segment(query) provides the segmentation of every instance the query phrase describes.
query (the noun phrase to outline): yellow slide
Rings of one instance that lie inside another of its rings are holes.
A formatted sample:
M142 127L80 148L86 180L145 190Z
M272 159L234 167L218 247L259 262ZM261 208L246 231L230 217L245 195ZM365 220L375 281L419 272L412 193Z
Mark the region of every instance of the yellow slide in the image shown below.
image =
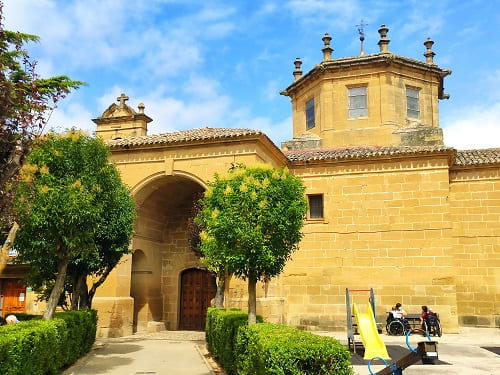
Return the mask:
M384 359L390 359L385 345L379 336L370 303L367 304L367 308L365 313L360 313L356 304L354 302L353 307L354 315L356 319L358 331L365 349L364 358L369 360L375 357L380 357Z

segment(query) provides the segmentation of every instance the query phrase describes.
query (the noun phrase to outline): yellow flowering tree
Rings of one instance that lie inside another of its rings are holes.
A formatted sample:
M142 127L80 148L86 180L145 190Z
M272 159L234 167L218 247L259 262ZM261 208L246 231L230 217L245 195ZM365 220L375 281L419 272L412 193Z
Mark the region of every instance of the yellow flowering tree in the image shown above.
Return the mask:
M30 265L28 279L49 291L44 319L51 319L65 288L65 283L69 278L74 288L73 298L77 295L81 305L81 289L76 289L78 282L85 282L90 274L106 276L117 263L123 254L127 252L135 217L135 208L132 198L120 178L115 166L108 163L109 150L102 140L72 130L63 135L49 134L40 145L34 147L21 171L21 179L14 208L20 225L15 244L19 253L17 262ZM89 307L89 296L85 295L85 306Z
M295 176L291 175L285 167L276 169L266 165L252 167L239 166L231 169L226 176L215 175L215 180L210 184L201 202L203 207L196 219L202 229L200 247L204 262L219 274L232 274L248 281L248 321L251 325L256 322L256 284L258 280L266 281L275 276L279 275L302 237L301 231L306 213L307 205L304 194L305 188L301 180Z

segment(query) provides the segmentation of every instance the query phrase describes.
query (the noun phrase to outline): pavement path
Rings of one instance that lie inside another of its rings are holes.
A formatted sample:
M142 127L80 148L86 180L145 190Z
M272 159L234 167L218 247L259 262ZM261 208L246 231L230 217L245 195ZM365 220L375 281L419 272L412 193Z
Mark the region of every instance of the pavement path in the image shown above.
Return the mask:
M163 331L155 334L144 334L118 338L98 339L92 351L63 372L62 375L85 375L110 374L131 375L145 374L152 375L213 375L214 373L199 350L198 345L204 344L204 332Z
M92 351L63 372L62 375L91 375L109 374L132 375L215 375L212 369L198 348L204 344L204 332L174 331L164 331L150 334L138 334L128 337L104 339L98 339ZM440 365L429 365L415 364L402 371L406 375L422 375L426 374L453 375L500 375L500 355L483 348L496 348L496 352L500 354L500 329L490 328L473 328L463 327L460 334L445 334L440 338L434 338L438 343ZM404 337L398 337L382 334L382 340L388 345L401 346L401 353L408 353ZM336 337L341 343L347 345L346 332L316 332L317 334ZM363 375L369 374L367 364L353 366L356 374ZM409 340L413 348L424 338L414 335ZM380 371L384 366L373 363L372 372ZM400 358L394 358L390 363Z

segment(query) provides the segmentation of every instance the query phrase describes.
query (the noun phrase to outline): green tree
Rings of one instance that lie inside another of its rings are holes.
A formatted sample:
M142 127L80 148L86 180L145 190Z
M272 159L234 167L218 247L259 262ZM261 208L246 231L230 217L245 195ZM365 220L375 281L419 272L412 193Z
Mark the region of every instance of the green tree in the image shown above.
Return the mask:
M90 290L92 294L117 263L123 254L127 252L135 216L135 207L128 191L122 184L115 166L108 163L109 150L102 140L72 130L65 134L59 135L49 133L40 144L34 147L21 171L21 179L14 208L21 228L17 235L16 244L19 254L17 261L31 266L27 279L51 289L47 302L47 307L43 319L51 319L68 279L73 285L74 298L78 299L77 306L83 304L88 307L88 302L80 299L84 287L77 284L90 275L96 275L97 280Z
M35 35L5 30L3 26L3 4L0 0L0 240L4 239L14 221L12 213L12 204L16 189L18 173L32 147L33 140L40 136L48 119L59 100L63 99L72 89L78 89L84 82L71 80L66 76L58 76L47 78L40 78L36 72L36 62L30 59L27 50L23 47L30 42L38 42L39 38ZM0 270L4 267L0 263Z
M102 205L102 212L99 218L99 223L96 228L94 240L95 250L91 255L82 261L78 260L70 263L69 272L72 278L72 292L71 297L72 309L86 309L92 307L92 301L98 287L102 285L111 271L115 268L124 254L130 253L129 244L133 232L136 215L135 204L127 187L123 184L116 168L108 164L99 180L101 191L99 201ZM87 279L91 280L91 286L87 287Z
M285 167L277 169L264 165L250 168L242 166L232 168L226 176L215 175L215 180L210 184L202 200L203 207L196 219L202 228L201 237L201 250L205 263L220 274L222 270L248 281L248 319L250 325L256 322L256 284L258 280L268 281L272 277L279 275L302 237L301 231L306 213L307 205L304 194L305 188L299 178L289 174Z
M189 246L193 252L198 258L202 257L200 246L201 244L201 237L200 239L201 228L195 219L198 214L202 209L201 200L203 193L196 193L193 197L193 202L191 206L191 210L190 215L187 220L187 234ZM224 304L225 279L224 269L219 272L210 267L211 271L217 275L217 285L216 294L214 300L214 306L217 308L222 308ZM225 306L229 309L227 302Z

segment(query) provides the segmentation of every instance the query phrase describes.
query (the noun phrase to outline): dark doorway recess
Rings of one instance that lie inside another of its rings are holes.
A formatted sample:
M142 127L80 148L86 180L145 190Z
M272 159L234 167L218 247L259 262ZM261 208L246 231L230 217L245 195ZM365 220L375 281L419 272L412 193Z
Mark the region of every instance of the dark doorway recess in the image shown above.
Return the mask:
M195 269L188 269L183 272L181 276L180 312L179 330L205 330L206 314L207 309L210 305L210 301L215 297L216 289L216 281L214 275L205 270Z

